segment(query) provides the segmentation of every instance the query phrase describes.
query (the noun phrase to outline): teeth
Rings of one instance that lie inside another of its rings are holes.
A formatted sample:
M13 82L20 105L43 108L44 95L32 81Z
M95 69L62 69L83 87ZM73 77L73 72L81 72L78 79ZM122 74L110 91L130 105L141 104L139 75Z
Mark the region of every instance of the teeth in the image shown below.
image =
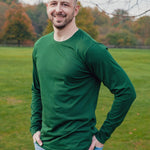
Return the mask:
M63 14L53 14L54 17L65 17L67 15Z

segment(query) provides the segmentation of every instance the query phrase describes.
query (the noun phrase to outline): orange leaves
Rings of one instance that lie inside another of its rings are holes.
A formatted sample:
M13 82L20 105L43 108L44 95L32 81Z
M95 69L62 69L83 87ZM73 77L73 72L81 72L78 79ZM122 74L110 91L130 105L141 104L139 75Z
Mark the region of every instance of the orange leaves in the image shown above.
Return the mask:
M138 129L134 128L129 132L130 135L134 134L137 130ZM138 116L141 114L139 113L135 114Z
M17 4L13 3L12 4L10 8L6 13L6 21L3 27L3 32L4 30L3 37L6 40L17 40L19 45L20 43L20 42L25 40L26 39L33 39L36 35L30 19L26 13L25 12L21 4Z
M130 135L134 134L134 132L138 129L134 128L133 130L129 132Z
M78 27L82 29L88 33L94 38L96 39L98 35L98 29L96 25L94 25L95 18L93 17L92 13L91 8L87 7L81 7L79 13L76 18L76 23Z

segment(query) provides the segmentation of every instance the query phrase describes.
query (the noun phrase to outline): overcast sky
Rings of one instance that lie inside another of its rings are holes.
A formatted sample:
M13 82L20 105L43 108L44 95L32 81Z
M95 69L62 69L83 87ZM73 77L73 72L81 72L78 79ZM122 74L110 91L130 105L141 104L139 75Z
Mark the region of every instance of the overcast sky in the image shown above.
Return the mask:
M109 14L110 14L116 9L122 9L127 10L130 14L131 15L133 16L138 15L146 11L146 10L150 10L150 4L150 0L80 0L81 4L84 6L96 6L96 4L98 4L98 8L101 10L103 10ZM20 0L21 1L23 1L24 3L33 4L38 2L43 0ZM150 11L149 12L145 14L148 15L150 15ZM44 0L42 1L46 2L48 0Z

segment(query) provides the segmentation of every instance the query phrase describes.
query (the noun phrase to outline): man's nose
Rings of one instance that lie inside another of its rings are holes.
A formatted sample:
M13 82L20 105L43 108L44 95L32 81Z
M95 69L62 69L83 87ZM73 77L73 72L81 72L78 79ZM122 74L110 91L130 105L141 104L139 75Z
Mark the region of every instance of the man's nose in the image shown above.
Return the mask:
M62 11L61 3L60 5L59 3L56 7L56 11L57 13Z

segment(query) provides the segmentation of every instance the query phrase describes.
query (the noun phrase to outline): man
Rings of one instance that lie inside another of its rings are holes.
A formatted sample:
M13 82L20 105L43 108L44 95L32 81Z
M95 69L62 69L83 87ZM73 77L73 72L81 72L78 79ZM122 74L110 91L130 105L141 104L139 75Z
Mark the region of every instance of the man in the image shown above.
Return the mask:
M49 18L52 22L54 30L55 31L39 39L34 46L33 57L33 74L32 97L32 102L31 107L32 111L31 122L31 131L35 145L35 149L56 150L102 150L105 142L109 138L116 127L120 125L129 109L136 96L135 91L128 77L121 67L116 62L109 53L106 47L92 39L89 35L82 30L77 28L75 22L75 18L79 11L79 7L76 0L49 0L47 7L47 13ZM98 95L101 83L103 83L114 95L114 101L111 109L107 116L107 117L100 130L96 129L95 124L96 124L95 111L96 108Z

